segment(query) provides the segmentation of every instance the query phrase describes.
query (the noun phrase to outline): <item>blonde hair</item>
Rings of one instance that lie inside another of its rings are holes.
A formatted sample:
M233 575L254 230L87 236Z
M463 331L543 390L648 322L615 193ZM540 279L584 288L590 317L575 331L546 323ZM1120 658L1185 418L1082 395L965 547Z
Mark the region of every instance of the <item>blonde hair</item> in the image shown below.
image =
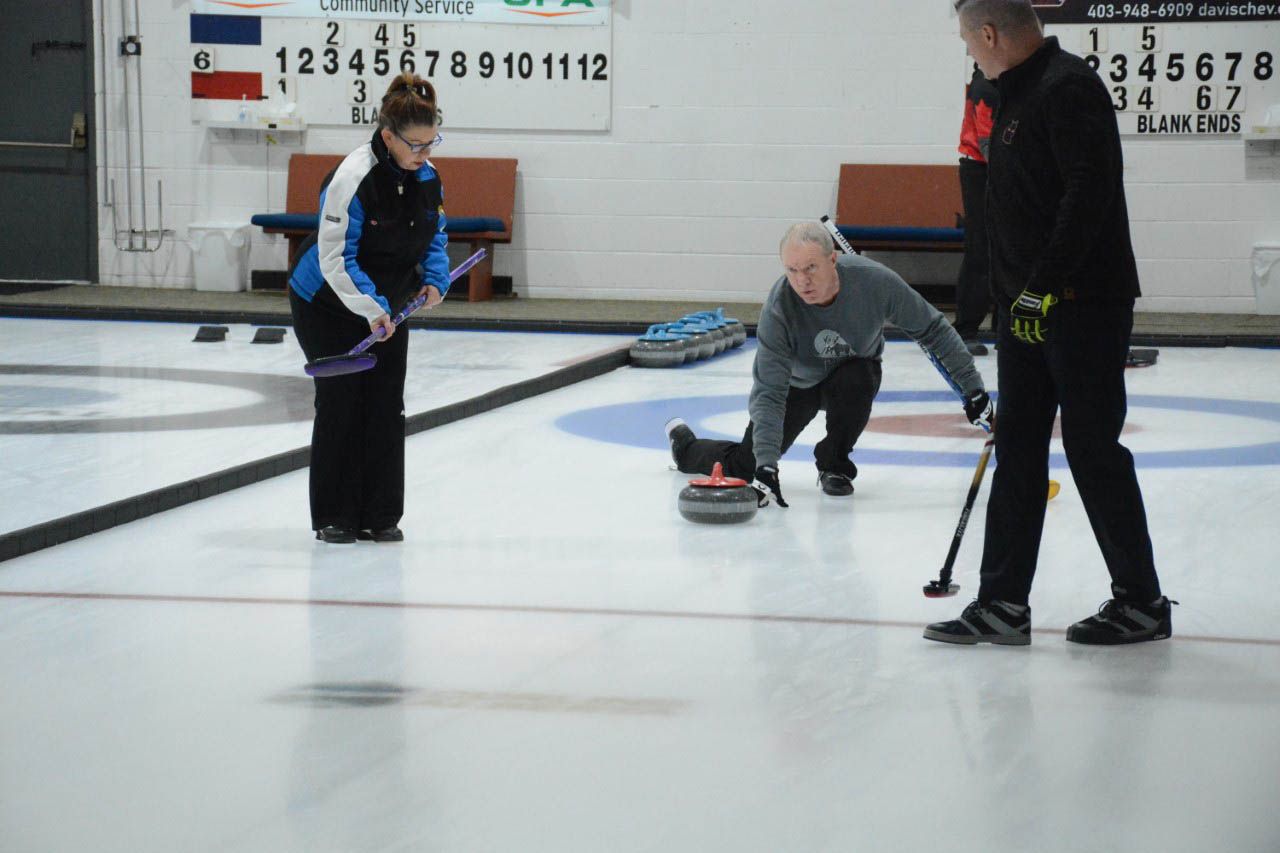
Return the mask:
M824 254L829 254L835 250L834 240L823 225L812 222L800 222L790 226L784 235L779 245L779 254L789 243L810 243L817 244Z

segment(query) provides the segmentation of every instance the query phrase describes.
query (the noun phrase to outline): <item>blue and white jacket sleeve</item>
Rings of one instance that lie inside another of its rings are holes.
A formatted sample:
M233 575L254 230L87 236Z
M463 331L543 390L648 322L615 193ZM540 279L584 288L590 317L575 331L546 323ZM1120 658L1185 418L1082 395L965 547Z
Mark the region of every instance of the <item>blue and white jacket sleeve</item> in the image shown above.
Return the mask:
M435 286L442 296L446 294L451 284L447 250L448 238L445 232L447 219L443 203L444 191L441 183L440 195L441 201L437 211L438 218L437 229L419 262L422 273L421 286ZM435 179L440 174L428 160L418 171L417 176L419 181Z
M322 275L346 308L370 321L390 311L387 300L377 293L374 283L358 264L357 255L365 218L364 210L355 192L368 170L354 161L355 154L343 162L323 195L317 237L318 260Z
M422 286L435 286L442 296L446 294L451 284L450 280L449 259L447 253L448 236L445 232L446 218L443 206L438 211L437 230L422 257L420 265L423 272Z

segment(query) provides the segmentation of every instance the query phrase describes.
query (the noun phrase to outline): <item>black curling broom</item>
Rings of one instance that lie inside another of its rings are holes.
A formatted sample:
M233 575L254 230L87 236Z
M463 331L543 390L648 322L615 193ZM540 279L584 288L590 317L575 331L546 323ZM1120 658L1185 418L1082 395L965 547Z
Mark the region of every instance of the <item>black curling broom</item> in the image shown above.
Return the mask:
M923 589L924 595L929 598L952 597L959 589L959 585L951 582L953 566L994 445L994 431L985 442L947 557L937 580L930 581ZM823 215L820 221L844 253L852 255L857 253L829 216ZM937 359L921 344L921 349L958 396L963 400L963 394Z
M929 598L937 598L953 596L960 589L959 585L951 582L953 567L994 446L994 432L985 442L946 558L937 579L931 581L923 587L923 594Z

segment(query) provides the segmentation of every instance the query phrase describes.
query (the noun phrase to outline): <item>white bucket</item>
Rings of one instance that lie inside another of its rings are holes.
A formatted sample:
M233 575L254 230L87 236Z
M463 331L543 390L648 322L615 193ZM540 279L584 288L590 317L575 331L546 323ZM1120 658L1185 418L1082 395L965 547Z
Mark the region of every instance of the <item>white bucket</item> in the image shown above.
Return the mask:
M242 291L247 289L249 244L251 226L240 222L192 222L188 227L188 237L194 253L194 273L196 290L204 291Z
M1255 292L1257 314L1280 314L1280 242L1255 244L1252 253L1252 278Z

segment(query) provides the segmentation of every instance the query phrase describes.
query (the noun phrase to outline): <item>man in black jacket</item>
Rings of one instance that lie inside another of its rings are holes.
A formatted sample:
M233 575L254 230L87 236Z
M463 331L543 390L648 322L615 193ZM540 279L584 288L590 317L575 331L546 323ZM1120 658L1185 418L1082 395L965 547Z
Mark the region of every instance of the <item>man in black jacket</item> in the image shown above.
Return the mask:
M1068 641L1109 645L1167 638L1170 634L1170 601L1161 594L1143 503L1131 453L1119 442L1126 412L1124 369L1139 286L1125 203L1119 133L1108 91L1083 60L1062 50L1055 38L1046 38L1029 0L956 0L962 38L984 75L996 82L1000 100L991 136L986 202L993 285L997 306L999 396L995 428L997 465L988 507L979 594L958 619L927 626L925 638L951 643L1025 645L1030 642L1030 594L1044 522L1049 449L1056 410L1060 410L1064 451L1112 580L1112 596L1095 615L1069 627Z

